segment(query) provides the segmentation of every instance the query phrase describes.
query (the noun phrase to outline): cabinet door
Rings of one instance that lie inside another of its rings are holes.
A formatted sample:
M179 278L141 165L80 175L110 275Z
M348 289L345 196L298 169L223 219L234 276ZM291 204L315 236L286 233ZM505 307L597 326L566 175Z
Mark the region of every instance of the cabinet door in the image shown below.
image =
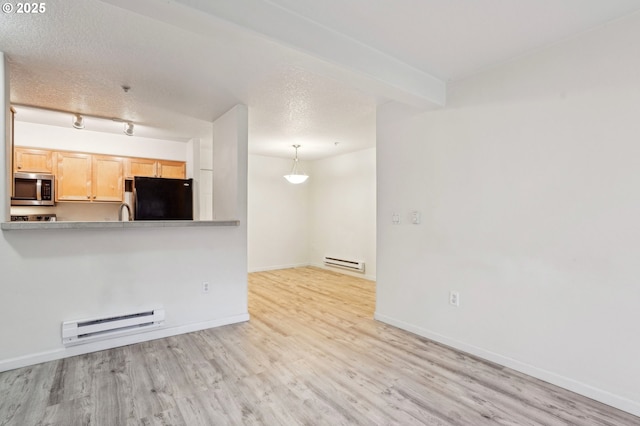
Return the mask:
M173 178L184 179L186 175L186 164L183 162L160 160L158 162L158 176L164 178Z
M131 179L136 176L151 177L156 177L156 160L151 159L137 158L126 158L126 177Z
M58 152L56 156L57 160L56 187L56 201L90 201L91 197L91 155L87 154Z
M123 159L119 157L92 155L92 201L109 201L122 202L124 193L123 177L124 173L123 166Z
M15 148L14 158L15 164L15 171L18 172L47 173L52 173L52 151L26 148Z

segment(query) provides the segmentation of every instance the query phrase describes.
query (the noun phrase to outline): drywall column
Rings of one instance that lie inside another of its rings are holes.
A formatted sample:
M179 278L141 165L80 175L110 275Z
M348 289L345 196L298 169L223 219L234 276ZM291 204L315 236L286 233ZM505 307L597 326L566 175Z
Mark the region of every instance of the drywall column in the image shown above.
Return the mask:
M201 192L200 177L198 172L200 168L200 139L196 138L193 138L188 141L186 149L187 162L186 163L186 178L193 178L194 182L193 188L194 194L193 206L194 220L201 220L200 213Z
M199 204L200 220L213 220L213 136L210 137L201 139L199 146L200 156L199 174L200 180L199 190L200 196Z
M9 90L9 73L8 64L4 53L0 52L0 90L0 110L3 112L0 115L0 131L4 136L4 149L0 154L1 175L0 178L0 200L2 200L2 208L0 212L0 221L4 222L8 220L10 215L9 211L10 207L9 199L11 180L11 171L12 167L11 162L12 157L10 140L11 136L11 120Z
M239 182L246 182L247 168L248 122L248 108L244 105L237 105L219 118L213 124L213 220L238 219L241 212L246 212L246 188L240 191Z

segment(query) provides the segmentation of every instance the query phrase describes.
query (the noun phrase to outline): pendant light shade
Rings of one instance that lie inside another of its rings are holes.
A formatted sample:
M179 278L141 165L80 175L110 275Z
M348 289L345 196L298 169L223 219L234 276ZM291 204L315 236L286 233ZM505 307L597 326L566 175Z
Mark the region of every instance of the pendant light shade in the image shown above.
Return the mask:
M292 169L290 173L283 176L287 181L293 184L299 184L305 182L308 178L308 174L304 173L299 165L297 151L300 145L292 145L295 149L295 157L293 163Z

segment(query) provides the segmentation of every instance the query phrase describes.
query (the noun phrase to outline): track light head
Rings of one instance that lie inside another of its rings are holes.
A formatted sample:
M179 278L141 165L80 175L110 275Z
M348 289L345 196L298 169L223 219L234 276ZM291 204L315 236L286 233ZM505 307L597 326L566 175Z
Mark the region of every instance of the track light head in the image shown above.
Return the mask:
M134 124L131 122L128 122L124 123L124 133L128 136L133 136L134 134Z
M84 119L82 115L77 113L73 115L72 123L73 127L77 129L83 129L84 127Z

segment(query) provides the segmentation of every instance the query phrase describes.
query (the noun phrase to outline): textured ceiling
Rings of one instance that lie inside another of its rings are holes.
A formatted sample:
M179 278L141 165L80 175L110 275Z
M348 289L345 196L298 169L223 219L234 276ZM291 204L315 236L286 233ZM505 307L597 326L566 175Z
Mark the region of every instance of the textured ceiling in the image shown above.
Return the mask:
M238 77L249 66L259 66L258 57L243 70L233 65L237 60L227 52L237 40L210 40L100 2L92 1L67 1L50 3L47 13L39 16L5 16L2 28L4 42L2 48L9 57L11 76L11 102L123 119L168 128L177 127L173 137L189 137L193 125L202 125L224 112L227 105L232 105L241 99L242 94L233 91L244 90L243 86L234 87L232 79L225 79L226 74ZM131 86L130 93L124 93L121 85Z
M180 140L211 135L211 121L238 103L248 104L250 120L250 153L291 157L291 144L302 144L301 159L314 159L375 146L375 106L390 100L411 100L411 86L418 92L423 81L457 79L614 19L640 8L640 0L537 0L510 2L499 0L398 0L393 2L289 0L161 0L48 0L46 13L37 15L0 14L0 50L6 53L10 64L11 102L135 122L137 136ZM299 42L306 29L314 28L314 39L306 46ZM271 32L268 27L297 28L297 33ZM251 14L259 7L270 16ZM30 114L28 120L46 120L41 116ZM121 88L122 84L132 88L127 94Z
M269 155L270 147L279 144L283 139L288 141L288 155L293 156L292 144L301 144L300 155L303 159L318 158L375 146L375 131L376 105L373 98L363 95L354 89L344 88L336 88L336 82L297 69L286 71L252 90L248 100L249 108L249 137L254 140L259 139L262 143L253 145L252 153Z
M307 70L310 58L221 21L206 19L206 31L187 30L104 3L90 0L49 2L46 14L36 16L0 15L0 50L7 54L10 66L12 103L136 122L136 136L181 140L210 135L212 121L239 102L249 105L251 118L251 151L257 154L291 156L293 142L302 144L301 158L312 159L373 146L374 138L376 99L326 77L322 77ZM16 118L56 125L62 123L59 114L35 114L30 111ZM122 91L121 85L131 86L129 93ZM335 141L343 142L336 151Z
M494 0L395 0L391 2L363 0L268 0L273 3L393 56L403 62L448 81L460 79L533 50L556 42L640 9L640 0L520 0L516 1Z

